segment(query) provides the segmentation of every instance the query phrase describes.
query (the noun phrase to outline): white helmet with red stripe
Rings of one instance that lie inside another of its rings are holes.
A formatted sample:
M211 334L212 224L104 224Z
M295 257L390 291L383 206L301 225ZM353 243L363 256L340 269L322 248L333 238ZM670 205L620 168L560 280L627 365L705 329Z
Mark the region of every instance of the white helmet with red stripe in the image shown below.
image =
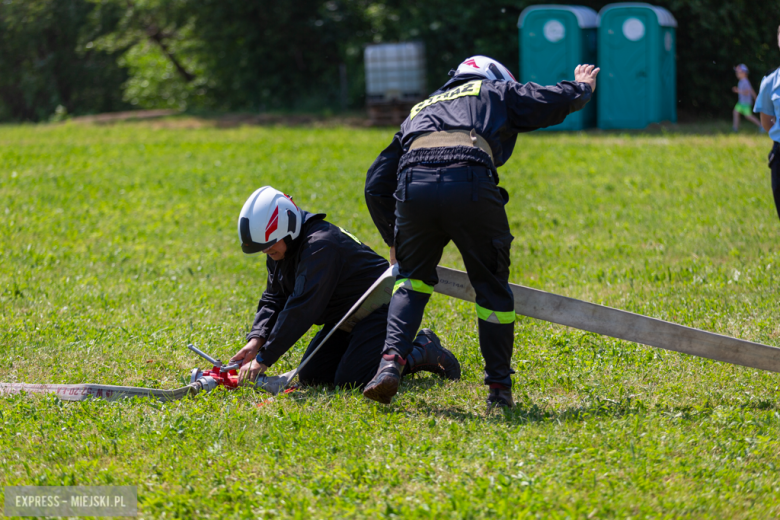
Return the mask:
M265 186L256 190L245 203L241 211L238 221L238 230L243 252L249 254L263 251L288 236L293 240L299 236L302 225L302 217L301 210L296 206L291 197L269 186Z
M472 56L461 63L456 70L456 75L461 74L478 74L490 80L507 81L516 81L514 77L506 67L497 61L484 56Z

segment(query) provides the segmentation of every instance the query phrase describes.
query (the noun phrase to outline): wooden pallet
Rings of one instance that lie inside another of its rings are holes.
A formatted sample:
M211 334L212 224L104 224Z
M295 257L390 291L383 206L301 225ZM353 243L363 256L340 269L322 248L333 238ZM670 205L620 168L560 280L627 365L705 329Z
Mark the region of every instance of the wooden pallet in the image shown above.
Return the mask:
M393 100L395 101L375 102L367 104L367 107L371 126L399 126L406 118L409 114L412 108L418 101L405 101Z

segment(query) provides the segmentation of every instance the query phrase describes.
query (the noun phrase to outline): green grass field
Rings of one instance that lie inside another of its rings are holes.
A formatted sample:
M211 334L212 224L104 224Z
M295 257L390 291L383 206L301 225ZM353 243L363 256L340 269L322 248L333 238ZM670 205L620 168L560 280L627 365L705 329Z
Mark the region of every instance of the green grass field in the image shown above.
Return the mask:
M486 416L474 306L434 294L424 320L460 358L465 372L460 382L448 383L426 376L407 379L392 406L377 405L356 392L309 388L260 408L254 406L268 395L249 390L221 391L167 404L150 401L63 403L54 397L0 397L0 485L138 485L140 515L147 518L374 518L780 518L780 376L624 342L521 317L517 323L514 355L516 411ZM189 341L225 359L241 347L265 281L264 257L241 254L235 222L245 198L266 183L292 194L303 208L322 212L386 256L362 199L365 171L394 131L341 128L178 128L175 119L169 124L0 126L0 382L96 383L176 388L192 367L206 365L184 348ZM779 347L780 226L772 204L766 160L770 140L750 132L732 135L707 132L543 134L523 135L501 177L512 198L507 207L513 234L512 282ZM278 374L296 365L312 331L270 371ZM442 264L462 268L457 250L448 248Z

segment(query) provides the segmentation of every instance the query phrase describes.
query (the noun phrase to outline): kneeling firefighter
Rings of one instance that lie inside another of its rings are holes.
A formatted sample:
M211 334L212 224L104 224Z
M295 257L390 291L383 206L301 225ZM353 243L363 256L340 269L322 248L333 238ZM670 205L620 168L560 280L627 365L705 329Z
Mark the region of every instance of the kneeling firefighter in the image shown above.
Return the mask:
M299 209L290 196L267 186L255 191L243 206L237 223L243 252L248 254L262 252L267 254L267 284L260 300L252 328L247 337L247 343L230 361L243 361L239 374L239 383L252 382L286 352L315 324L324 325L308 346L304 360L336 324L388 267L387 261L346 231L324 220L325 214L313 214ZM376 371L381 359L387 323L387 304L357 323L351 331L337 330L298 375L302 383L360 387L366 384ZM452 353L442 347L437 336L427 328L418 333L409 352L404 356L405 374L428 371L449 379L459 379L460 365Z
M396 393L406 357L413 349L413 341L434 286L438 281L436 269L444 248L451 239L460 251L476 296L480 348L485 362L485 384L489 385L488 406L513 407L510 367L515 316L513 296L508 284L512 236L504 206L508 200L508 193L498 186L497 168L505 163L512 154L518 134L561 123L570 112L582 109L592 96L599 70L592 65L578 65L574 72L575 79L547 87L516 82L508 69L496 61L483 56L474 56L461 63L448 82L424 101L414 106L391 143L378 157L368 171L365 192L368 209L382 237L390 248L391 263L397 258L400 269L390 307L383 360L376 375L364 389L364 396L388 404Z

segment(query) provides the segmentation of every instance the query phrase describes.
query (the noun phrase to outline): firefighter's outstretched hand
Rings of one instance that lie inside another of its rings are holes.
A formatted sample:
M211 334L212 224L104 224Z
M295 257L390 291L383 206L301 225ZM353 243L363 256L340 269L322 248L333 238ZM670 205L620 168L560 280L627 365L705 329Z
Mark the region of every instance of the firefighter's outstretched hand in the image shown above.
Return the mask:
M600 70L596 65L580 64L574 70L575 81L589 84L593 93L595 92L596 84L596 78Z

